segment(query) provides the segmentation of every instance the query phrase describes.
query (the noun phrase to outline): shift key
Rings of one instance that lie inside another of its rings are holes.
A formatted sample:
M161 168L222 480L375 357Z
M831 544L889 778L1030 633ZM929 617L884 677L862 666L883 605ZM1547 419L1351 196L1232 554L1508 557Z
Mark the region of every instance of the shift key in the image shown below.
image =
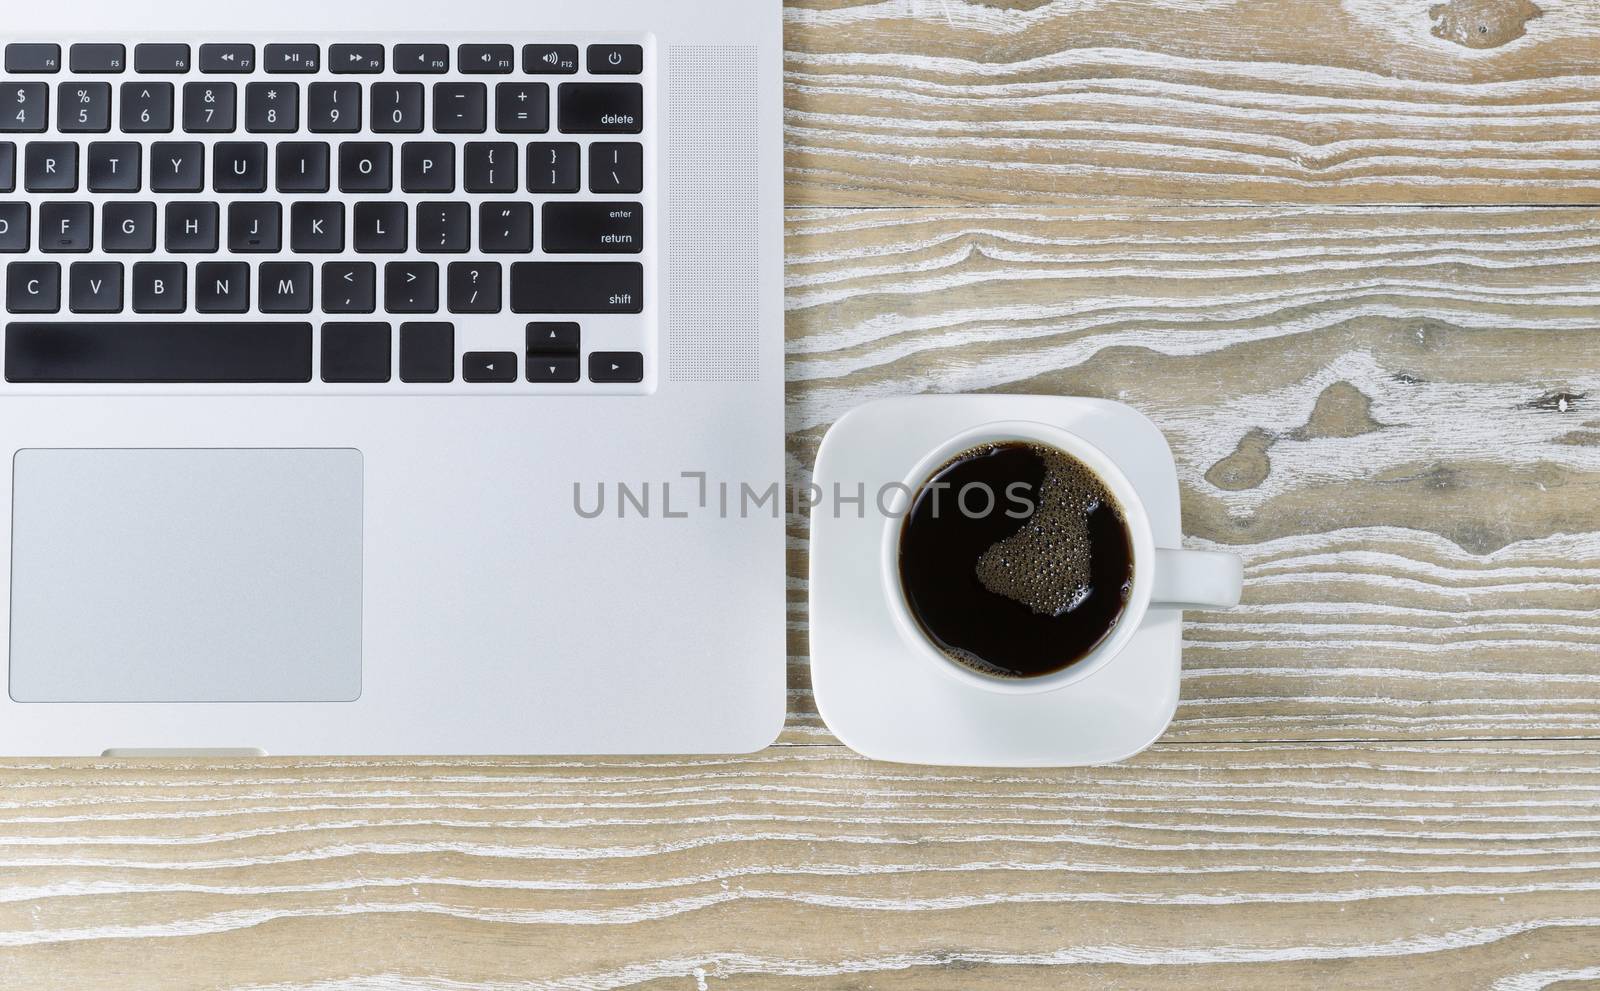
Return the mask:
M633 262L530 262L512 264L510 275L512 312L520 314L637 314L643 311L643 265Z

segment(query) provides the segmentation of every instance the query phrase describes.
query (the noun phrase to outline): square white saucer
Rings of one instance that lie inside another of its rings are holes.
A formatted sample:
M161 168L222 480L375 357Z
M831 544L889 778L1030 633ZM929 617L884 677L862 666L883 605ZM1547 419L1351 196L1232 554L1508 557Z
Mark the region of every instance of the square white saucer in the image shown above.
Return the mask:
M1126 649L1099 671L1081 681L1039 694L1005 694L965 685L907 646L889 608L881 575L884 516L877 506L877 492L902 482L924 456L957 434L997 421L1035 421L1065 429L1088 440L1111 457L1137 489L1146 506L1157 546L1181 547L1179 487L1174 459L1163 435L1148 419L1125 405L1103 400L1038 396L919 396L881 401L852 410L829 430L819 452L813 480L824 495L811 517L810 634L812 679L817 707L830 730L846 745L871 759L928 765L1006 767L1063 767L1117 762L1143 751L1165 731L1177 708L1180 688L1181 614L1174 610L1150 611ZM838 510L832 502L835 484L849 498L865 483L865 512L850 504Z

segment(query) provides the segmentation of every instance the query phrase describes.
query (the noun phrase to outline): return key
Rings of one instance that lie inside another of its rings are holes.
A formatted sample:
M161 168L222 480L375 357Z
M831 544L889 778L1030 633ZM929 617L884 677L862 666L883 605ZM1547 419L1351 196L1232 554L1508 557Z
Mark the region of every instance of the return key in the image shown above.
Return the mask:
M640 203L608 202L549 202L543 206L544 252L555 254L637 254L643 250L643 211Z

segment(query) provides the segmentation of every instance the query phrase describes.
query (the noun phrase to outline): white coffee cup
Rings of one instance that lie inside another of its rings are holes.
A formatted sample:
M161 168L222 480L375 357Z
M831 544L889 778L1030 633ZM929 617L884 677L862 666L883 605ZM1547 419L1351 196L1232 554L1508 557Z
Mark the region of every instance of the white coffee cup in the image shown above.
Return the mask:
M1236 607L1242 594L1242 561L1232 554L1157 548L1147 512L1137 490L1109 456L1086 440L1064 429L1031 421L1006 421L987 424L962 433L929 452L905 478L902 504L886 516L882 542L882 585L893 617L905 642L945 673L965 684L1000 693L1023 694L1050 692L1082 680L1114 661L1132 640L1149 610L1214 609ZM953 659L929 640L912 612L901 583L899 559L904 513L926 483L958 455L982 446L1018 442L1051 446L1081 461L1095 473L1120 505L1132 547L1133 577L1125 608L1112 629L1088 656L1062 670L1037 678L1009 678L984 674Z

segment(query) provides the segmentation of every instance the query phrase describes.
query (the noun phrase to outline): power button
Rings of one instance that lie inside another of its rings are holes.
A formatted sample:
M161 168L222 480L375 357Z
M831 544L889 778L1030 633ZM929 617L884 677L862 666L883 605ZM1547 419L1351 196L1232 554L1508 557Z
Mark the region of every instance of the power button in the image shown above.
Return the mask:
M637 75L643 72L643 48L638 45L590 45L587 51L588 73L596 75Z

